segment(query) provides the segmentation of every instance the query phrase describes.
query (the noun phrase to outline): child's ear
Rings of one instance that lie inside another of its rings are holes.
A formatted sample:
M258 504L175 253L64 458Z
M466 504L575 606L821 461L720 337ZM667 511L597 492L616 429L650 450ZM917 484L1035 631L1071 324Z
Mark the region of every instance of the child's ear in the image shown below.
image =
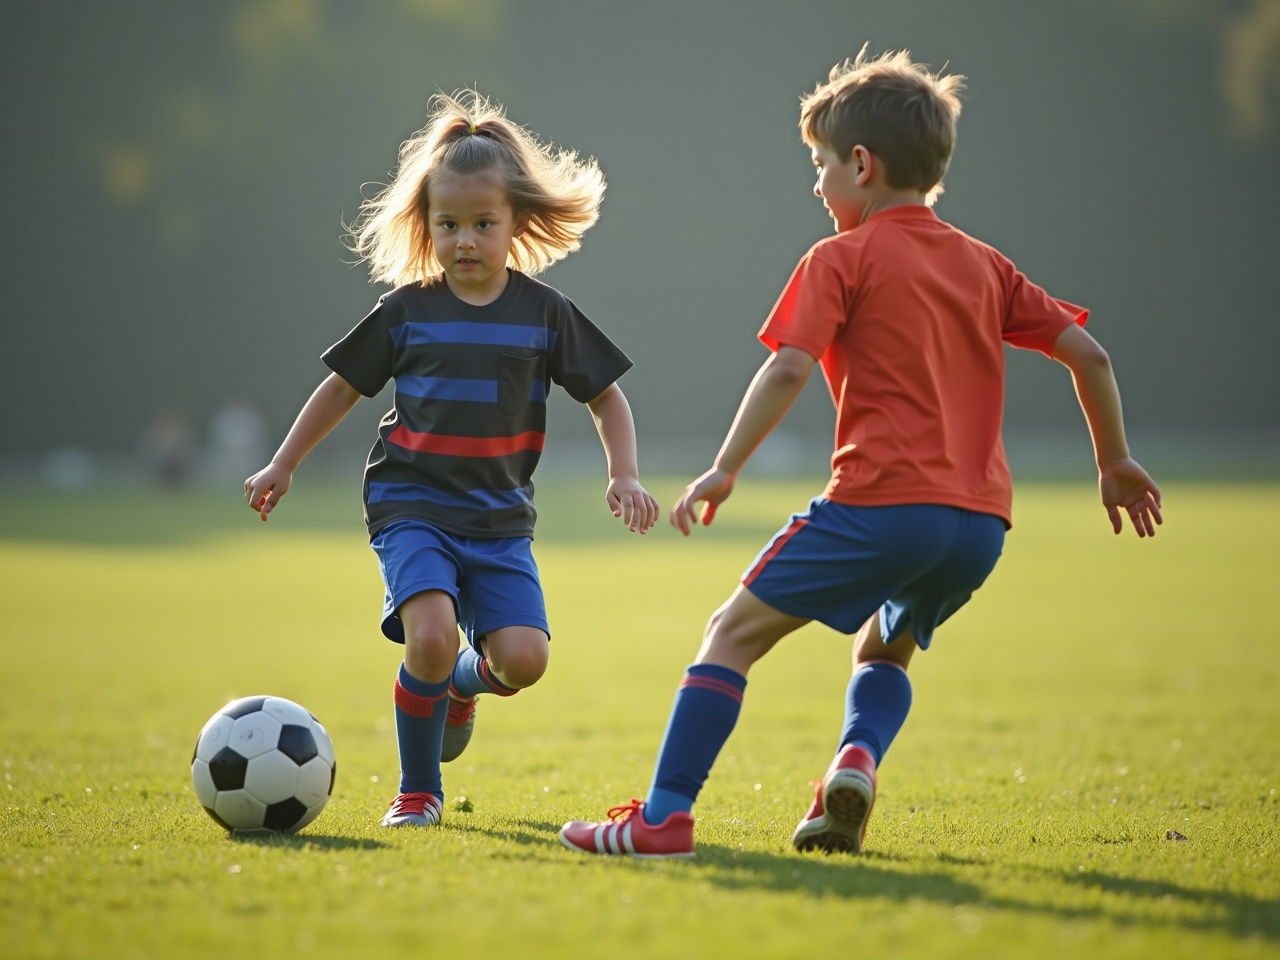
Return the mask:
M518 214L515 220L515 229L513 234L513 238L518 238L522 236L527 229L529 218L527 214Z
M874 161L874 155L866 148L860 144L853 147L850 155L849 162L855 175L855 183L859 186L864 186L871 180Z

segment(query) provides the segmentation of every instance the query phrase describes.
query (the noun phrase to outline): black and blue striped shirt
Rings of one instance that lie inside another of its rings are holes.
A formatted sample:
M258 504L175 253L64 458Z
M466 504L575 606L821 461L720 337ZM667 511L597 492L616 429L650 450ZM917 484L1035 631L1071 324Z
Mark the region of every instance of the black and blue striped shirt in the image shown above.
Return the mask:
M505 291L492 303L476 307L457 298L443 280L403 286L385 295L360 323L322 355L325 363L360 393L372 398L394 379L394 406L383 418L364 475L365 518L371 536L390 523L403 519L421 519L457 536L496 538L532 535L536 518L532 479L545 439L547 393L554 382L583 404L595 398L632 366L630 359L568 299L554 289L512 269Z

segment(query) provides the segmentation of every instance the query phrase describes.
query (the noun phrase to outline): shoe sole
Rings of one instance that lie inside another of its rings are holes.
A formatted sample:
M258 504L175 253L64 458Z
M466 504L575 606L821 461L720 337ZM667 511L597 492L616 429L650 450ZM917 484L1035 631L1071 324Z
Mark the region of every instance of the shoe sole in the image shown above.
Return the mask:
M862 852L864 831L874 800L874 787L864 774L855 770L839 770L823 786L823 802L824 816L801 824L793 835L793 845L800 851L821 850L828 853L843 852L858 854Z
M457 727L450 727L446 726L442 743L441 763L451 762L459 757L466 749L469 744L474 728L474 719L465 724Z
M425 817L411 815L391 820L385 818L378 823L382 827L391 828L414 827L420 828L425 827L434 826L438 824L440 820L431 820Z

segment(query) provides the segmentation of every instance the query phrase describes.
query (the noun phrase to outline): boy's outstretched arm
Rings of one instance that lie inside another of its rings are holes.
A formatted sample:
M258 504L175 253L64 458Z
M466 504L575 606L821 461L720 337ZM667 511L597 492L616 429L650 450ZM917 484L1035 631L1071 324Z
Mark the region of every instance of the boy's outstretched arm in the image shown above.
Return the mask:
M250 507L259 513L263 522L289 489L293 473L305 457L352 409L362 395L336 374L330 374L316 389L303 407L282 444L267 466L246 480L244 486L246 499Z
M719 505L731 494L737 475L760 444L784 417L803 389L816 362L815 358L802 349L783 345L760 367L748 388L712 468L689 485L671 509L670 520L685 536L698 521L697 503L705 503L700 519L703 525L710 525Z
M1059 336L1053 346L1053 358L1063 364L1071 371L1078 399L1092 437L1099 474L1100 493L1115 533L1119 534L1123 526L1121 510L1126 511L1139 537L1154 536L1156 526L1162 523L1160 490L1146 471L1131 457L1125 436L1120 395L1108 354L1094 338L1079 326L1071 325Z
M647 533L659 517L660 509L656 500L643 488L638 479L638 462L636 436L633 417L628 403L620 387L615 382L587 404L591 413L605 452L609 479L606 495L606 502L615 517L621 517L632 532Z

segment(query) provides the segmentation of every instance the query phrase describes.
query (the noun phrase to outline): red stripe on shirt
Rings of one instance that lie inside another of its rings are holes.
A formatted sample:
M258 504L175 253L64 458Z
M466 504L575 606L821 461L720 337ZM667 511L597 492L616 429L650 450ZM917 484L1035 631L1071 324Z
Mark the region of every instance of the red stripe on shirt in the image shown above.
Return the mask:
M768 563L786 544L793 536L806 526L808 522L808 518L796 518L785 532L778 537L768 551L758 561L742 580L743 586L749 587L753 581Z
M476 438L410 431L401 424L389 435L388 440L396 445L419 452L466 457L500 457L526 450L542 451L546 434L538 431L529 431L509 437Z

